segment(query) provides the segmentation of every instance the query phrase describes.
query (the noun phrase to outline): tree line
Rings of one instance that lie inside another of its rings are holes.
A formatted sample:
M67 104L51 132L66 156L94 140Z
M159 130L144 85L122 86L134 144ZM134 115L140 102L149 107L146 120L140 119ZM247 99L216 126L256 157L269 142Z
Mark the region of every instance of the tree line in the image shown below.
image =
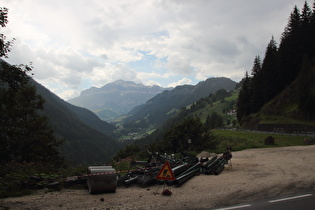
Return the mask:
M242 124L246 116L259 111L262 107L299 77L300 78L297 82L298 92L298 107L301 113L315 113L315 100L309 87L314 83L309 79L314 69L315 55L315 44L314 40L315 34L315 1L312 9L306 1L302 10L295 6L289 17L288 22L281 37L279 47L273 37L268 43L263 60L258 54L254 59L253 65L250 76L247 71L241 82L242 86L239 95L237 106L237 119Z
M139 140L126 144L124 148L117 152L113 159L117 161L120 159L131 157L136 158L145 158L148 154L143 148L145 144L151 151L156 151L162 153L166 152L171 153L177 153L187 150L198 151L206 149L211 149L213 150L217 148L218 142L210 130L223 126L223 119L221 115L215 112L209 113L203 124L201 119L195 115L195 112L218 101L223 101L225 97L231 96L231 92L221 89L212 94L211 92L207 98L205 97L200 99L189 106L181 108L177 114L161 126L151 134ZM234 103L228 103L228 106L222 109L226 110L230 107L233 109Z

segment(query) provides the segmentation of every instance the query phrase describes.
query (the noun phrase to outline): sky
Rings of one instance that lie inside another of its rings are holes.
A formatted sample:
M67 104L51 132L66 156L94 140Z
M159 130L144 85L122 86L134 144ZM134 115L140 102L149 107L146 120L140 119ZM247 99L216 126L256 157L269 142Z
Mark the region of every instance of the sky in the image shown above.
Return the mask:
M63 99L67 100L79 96L80 92L93 86L100 87L106 84L120 79L148 85L158 85L164 87L173 87L186 84L194 85L211 77L226 77L238 82L244 77L246 71L250 72L253 65L254 58L258 55L263 58L267 45L272 37L279 43L281 35L288 22L288 18L295 5L302 10L305 0L1 0L0 7L9 8L7 27L1 29L1 33L5 34L8 40L15 39L9 58L5 60L12 64L28 64L32 62L34 76L35 80ZM309 0L308 2L311 8L314 1Z

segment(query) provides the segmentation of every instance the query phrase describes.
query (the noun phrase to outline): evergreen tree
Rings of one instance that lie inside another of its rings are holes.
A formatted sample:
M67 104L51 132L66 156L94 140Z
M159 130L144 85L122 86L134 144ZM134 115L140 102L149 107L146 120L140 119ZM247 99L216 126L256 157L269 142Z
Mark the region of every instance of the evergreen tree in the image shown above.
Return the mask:
M301 27L303 28L307 28L309 25L311 21L312 17L312 11L307 2L305 0L304 6L301 13Z
M307 2L306 1L302 10L301 17L301 30L300 35L301 49L301 53L305 54L311 54L314 49L314 43L313 39L314 35L314 28L312 28L312 11Z
M278 51L276 42L273 36L267 47L262 65L263 83L264 85L262 97L263 97L263 103L259 105L262 105L267 102L279 92L280 88L278 85L280 82L282 75L280 71L278 74Z
M297 80L297 88L298 104L300 111L306 115L306 119L310 120L309 119L309 116L311 116L315 114L315 95L314 93L315 87L314 83L315 79L315 65L312 65L311 59L307 56L305 56L302 64L301 71Z
M201 119L189 117L170 128L165 134L164 139L160 144L160 149L168 150L171 152L179 152L183 151L188 150L189 146L193 149L197 150L202 148L206 148L210 146L215 148L214 142L210 134L207 130L200 120ZM188 139L191 139L192 142L190 146L188 143Z
M240 123L242 119L242 118L249 115L251 112L251 103L250 105L251 97L251 79L248 75L248 72L246 72L245 77L242 81L242 85L241 89L239 93L237 105L237 118Z
M282 36L280 45L279 50L279 62L280 70L282 74L282 78L279 84L281 90L290 84L296 77L299 71L301 62L303 55L301 47L301 37L299 36L301 31L301 21L299 9L295 5L294 9L289 18L289 21Z
M261 69L261 61L259 56L256 56L254 60L254 62L251 74L252 76L251 85L252 93L250 102L251 106L251 111L254 112L258 111L263 104L264 103L262 95L263 95L263 90L264 84L263 77Z
M290 15L288 23L282 35L280 44L278 49L273 36L267 47L264 58L260 68L259 59L258 57L255 58L252 73L252 78L248 77L247 72L242 82L242 87L240 91L237 106L237 118L240 123L242 123L242 119L251 113L258 111L266 103L295 80L296 80L299 74L298 87L299 91L298 95L300 100L299 109L304 112L308 110L312 110L311 107L315 105L313 102L314 100L311 96L313 89L307 90L307 89L314 80L311 72L315 69L309 66L314 65L315 51L315 44L314 40L315 34L315 1L313 4L313 10L312 12L306 1L300 15L299 10L296 5ZM308 62L303 62L303 58L308 57L310 61ZM251 99L251 107L248 106L248 100Z
M287 25L285 28L284 32L282 34L282 41L289 38L293 35L297 33L299 31L301 23L300 12L296 5L290 15L288 24Z
M223 124L223 120L222 115L221 117L218 113L214 112L209 116L208 115L206 121L205 125L210 129L213 129L221 127Z

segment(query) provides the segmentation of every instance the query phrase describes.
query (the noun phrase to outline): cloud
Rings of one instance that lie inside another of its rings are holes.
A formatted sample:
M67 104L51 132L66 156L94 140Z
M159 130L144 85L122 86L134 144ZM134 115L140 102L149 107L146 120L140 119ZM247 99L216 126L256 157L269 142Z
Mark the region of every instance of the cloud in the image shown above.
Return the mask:
M289 1L285 0L260 0L256 1L240 0L202 0L198 1L178 0L149 0L145 1L133 0L121 0L117 1L105 0L67 0L4 0L3 6L9 7L9 22L3 33L7 35L8 39L15 37L16 41L8 61L14 64L33 62L34 67L35 79L62 97L67 97L91 86L101 86L118 79L130 80L147 84L160 84L164 85L189 83L206 79L211 76L224 76L239 81L244 75L245 71L251 69L253 60L256 55L263 57L265 49L273 34L278 41L287 22L289 15L296 3L300 8L304 5L304 0Z
M62 91L59 95L60 97L67 100L68 99L74 98L78 96L78 92L77 92L74 90L65 90L67 91Z
M180 85L191 84L192 80L191 80L187 78L184 78L180 80L169 84L168 85L167 87L175 87Z
M102 66L93 68L93 71L90 76L89 76L93 83L95 87L100 87L109 82L115 81L120 79L128 81L136 81L138 80L136 76L137 74L133 69L129 68L126 64L122 63L117 64L113 65L108 63Z

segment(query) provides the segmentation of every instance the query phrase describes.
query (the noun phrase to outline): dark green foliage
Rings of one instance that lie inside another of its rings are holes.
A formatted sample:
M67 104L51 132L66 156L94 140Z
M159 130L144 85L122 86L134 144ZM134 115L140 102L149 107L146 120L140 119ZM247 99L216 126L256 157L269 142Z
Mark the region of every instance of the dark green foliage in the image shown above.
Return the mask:
M216 145L213 138L211 134L205 126L201 123L200 119L196 118L189 117L184 120L170 128L166 133L163 141L159 142L159 149L162 151L167 151L176 153L179 152L191 149L196 151L201 150L204 148L209 148L207 149L215 148ZM191 140L191 144L188 143L189 138Z
M310 23L311 23L312 15L312 11L307 2L305 0L304 6L301 13L301 27L304 28L308 28Z
M310 113L315 113L315 87L314 83L315 79L315 66L312 66L312 64L310 58L306 57L305 57L303 61L300 74L297 80L297 88L298 104L299 108L302 112L307 114L308 117Z
M246 71L245 77L242 82L243 84L241 90L240 89L237 105L237 118L239 122L241 121L243 117L249 115L251 112L251 78L249 77L247 72Z
M0 88L3 90L0 102L6 103L9 108L15 113L17 120L22 111L30 111L30 107L37 110L33 112L37 115L32 124L30 120L26 124L35 128L37 134L42 139L40 143L33 140L38 146L30 148L23 146L24 150L32 150L38 153L42 152L42 156L47 156L46 159L50 156L50 152L40 151L41 143L48 143L50 136L55 136L59 139L66 139L61 146L58 139L54 145L47 145L47 147L57 148L61 150L63 156L65 156L68 162L72 164L81 164L104 163L110 159L118 149L119 145L112 137L115 127L101 120L94 114L90 111L86 109L74 106L64 101L25 74L31 69L27 66L22 66L12 67L4 63L0 65L5 65L13 71L2 72L3 80L11 81L5 84L1 83ZM7 156L9 151L0 154L8 159L22 159L21 155L14 154ZM21 144L11 146L18 151L22 144L28 145L29 141L24 137L19 140ZM22 128L16 125L15 130L22 132ZM18 79L23 80L25 85L21 83ZM47 127L48 122L53 130ZM32 135L29 132L24 135ZM15 137L18 133L14 132ZM3 119L7 116L3 115ZM35 94L33 99L31 97ZM43 98L45 102L43 105ZM4 113L8 115L11 113Z
M140 120L145 119L146 124L146 128L150 127L157 127L161 126L168 120L177 115L178 111L182 108L190 105L199 100L208 96L212 93L212 94L221 89L232 90L235 88L236 82L233 81L227 78L210 78L205 81L198 83L196 86L190 85L177 86L177 87L170 91L164 91L148 101L147 103L140 107L136 107L133 111L130 112L130 116L124 120L124 128L132 128L134 124L138 124Z
M270 100L272 98L277 94L278 94L279 90L278 84L281 82L281 77L283 77L283 75L278 73L278 51L276 43L273 37L272 38L267 47L261 70L262 77L262 81L263 86L260 86L262 93L260 97L261 99L259 105L255 110L253 108L252 111L254 112L258 111L265 102Z
M14 160L20 162L34 162L45 163L51 165L58 166L63 163L63 158L61 157L57 148L61 143L54 135L53 131L49 125L46 117L39 114L38 111L43 109L44 100L41 96L36 94L36 87L30 83L30 78L27 74L31 71L32 67L23 65L17 66L12 66L1 60L0 64L0 146L1 150L0 159L2 163ZM5 37L1 33L0 52L0 57L5 57L9 51L10 43L4 41ZM8 10L5 8L0 8L0 23L1 27L5 27L7 22L7 14Z
M298 33L298 29L299 31L301 21L300 20L300 12L296 5L290 15L288 24L287 25L282 35L282 43L285 39L289 39L292 36Z
M11 41L6 41L6 37L5 35L1 33L0 36L0 58L3 57L7 57L7 53L10 52L10 48L14 39ZM8 10L9 9L0 7L0 27L5 27L8 22Z
M141 139L119 151L115 156L115 160L123 159L127 157L131 157L146 158L148 155L144 148L145 144L151 151L168 152L174 152L182 150L208 150L216 148L217 143L207 125L202 124L200 119L195 117L195 112L201 109L207 109L206 107L214 103L217 103L226 97L231 96L231 92L221 89L212 94L212 93L207 97L202 98L194 103L190 106L181 108L177 115L169 120L151 134ZM212 116L217 127L223 125L223 119L219 114L215 113ZM232 100L224 104L228 104L224 109L227 111L234 109L235 101ZM192 142L190 146L188 142L189 137ZM141 151L139 153L139 147Z
M251 86L252 91L252 96L250 102L251 108L253 111L254 112L259 110L263 103L263 96L262 98L263 92L264 80L264 76L262 73L262 71L261 60L259 56L256 56L254 62L251 75L252 75Z
M41 96L37 95L35 87L30 84L27 74L31 69L27 66L11 66L4 62L1 62L0 71L0 96L1 100L0 113L0 125L1 157L1 161L9 161L14 160L18 161L50 163L53 164L60 164L62 161L57 148L61 143L54 135L52 130L48 124L47 118L38 114L37 110L42 110L44 101Z
M33 81L38 93L45 99L44 109L41 111L48 117L56 135L67 140L61 145L60 149L62 153L71 164L90 164L107 162L115 153L118 150L119 144L111 137L114 127L108 123L100 120L95 114L88 110L83 108L74 106L64 101L41 85Z
M271 136L269 136L264 140L264 144L267 145L274 145L275 143L275 139Z
M18 196L22 196L27 194L31 194L35 190L39 189L54 190L59 190L64 188L86 189L86 179L77 177L87 174L86 173L87 166L81 165L76 167L58 168L53 168L48 164L30 162L32 163L23 162L12 161L4 163L0 163L1 170L0 171L0 198ZM69 177L69 179L64 177Z
M0 164L1 169L0 172L0 198L12 196L20 196L31 193L30 189L29 189L25 186L25 182L32 176L38 175L38 173L47 174L47 173L51 173L51 168L49 169L42 164L40 163L33 163L35 162L30 163L24 162L23 162L12 161Z
M223 123L223 118L217 113L215 112L210 115L210 116L208 115L205 125L210 129L213 129L222 127Z
M314 40L315 34L315 17L314 13L315 9L315 2L312 11L306 1L301 12L296 6L290 15L288 23L282 35L280 44L278 48L273 36L266 49L265 56L261 65L259 57L255 58L251 77L245 76L242 83L242 88L239 94L239 98L237 106L237 119L242 125L242 120L253 113L259 112L263 106L291 85L298 78L297 90L298 102L300 111L299 116L311 116L315 114L313 108L314 92L311 86L312 82L312 66L314 66L315 52L315 44ZM309 60L307 64L305 62L305 57Z
M118 161L121 159L131 158L136 159L141 158L141 155L140 155L143 150L139 145L135 144L130 144L132 145L128 145L123 149L117 152L115 156L114 155L113 160Z

